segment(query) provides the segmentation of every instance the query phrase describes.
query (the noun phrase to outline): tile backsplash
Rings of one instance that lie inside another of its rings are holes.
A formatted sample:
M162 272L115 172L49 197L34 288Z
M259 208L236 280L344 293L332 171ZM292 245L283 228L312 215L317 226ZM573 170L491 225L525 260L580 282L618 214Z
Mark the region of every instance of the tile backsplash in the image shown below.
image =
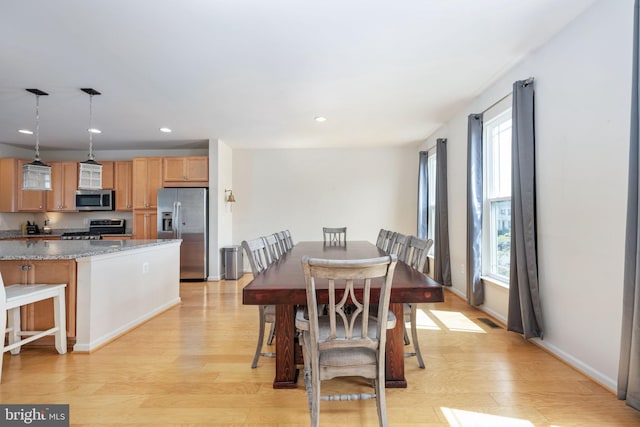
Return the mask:
M33 213L0 213L0 231L13 230L20 230L22 224L27 222L36 223L41 229L44 225L45 220L49 220L49 226L53 229L88 229L90 220L109 218L125 219L127 229L131 230L133 225L131 212L120 212L112 211L106 212L67 212L63 213L59 212Z

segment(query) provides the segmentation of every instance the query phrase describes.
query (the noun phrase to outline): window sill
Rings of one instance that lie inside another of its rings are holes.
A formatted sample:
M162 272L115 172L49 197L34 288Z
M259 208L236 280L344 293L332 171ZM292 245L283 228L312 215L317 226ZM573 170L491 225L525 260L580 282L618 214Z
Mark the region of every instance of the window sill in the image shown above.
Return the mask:
M494 286L506 289L509 289L509 283L500 280L492 277L486 276L482 276L480 277L482 281L488 284L494 285Z

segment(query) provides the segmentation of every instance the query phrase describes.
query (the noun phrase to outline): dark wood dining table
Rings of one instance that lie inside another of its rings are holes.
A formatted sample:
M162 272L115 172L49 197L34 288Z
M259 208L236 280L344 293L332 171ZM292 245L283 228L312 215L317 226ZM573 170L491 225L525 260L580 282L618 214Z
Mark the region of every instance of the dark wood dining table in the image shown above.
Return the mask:
M299 242L287 253L254 278L243 290L243 305L276 305L275 335L276 355L276 370L273 385L275 389L297 387L298 366L302 364L302 356L300 347L297 343L294 323L296 307L306 305L306 289L301 259L305 255L318 258L335 259L356 259L371 258L386 255L383 251L370 242L362 241L351 241L341 245L331 245L320 242ZM398 319L403 319L403 303L444 302L443 287L427 276L399 261L396 266L392 284L390 309ZM403 323L399 321L394 329L388 329L386 347L386 388L405 388L407 384L404 374L404 358ZM326 288L318 288L318 303L328 299ZM371 298L376 298L375 283Z

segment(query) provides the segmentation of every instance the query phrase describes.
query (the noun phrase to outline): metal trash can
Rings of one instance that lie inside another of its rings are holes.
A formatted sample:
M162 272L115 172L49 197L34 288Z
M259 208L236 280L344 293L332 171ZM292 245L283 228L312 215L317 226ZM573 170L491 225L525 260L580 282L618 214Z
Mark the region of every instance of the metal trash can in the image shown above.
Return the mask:
M225 279L230 280L236 280L242 277L243 273L243 251L241 246L231 246L229 247L223 247L224 260L225 272Z

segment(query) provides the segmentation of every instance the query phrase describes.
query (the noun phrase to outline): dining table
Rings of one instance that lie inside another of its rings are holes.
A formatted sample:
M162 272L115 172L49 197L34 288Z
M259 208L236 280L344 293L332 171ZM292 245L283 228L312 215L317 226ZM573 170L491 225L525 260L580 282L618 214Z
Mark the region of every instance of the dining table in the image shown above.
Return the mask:
M275 332L275 377L273 383L273 389L288 389L297 387L298 369L303 363L301 348L297 341L295 325L296 308L307 304L305 280L301 260L303 256L328 259L344 260L372 258L387 255L384 251L369 241L348 241L341 244L332 244L321 241L301 241L275 261L243 288L243 305L276 305ZM398 260L394 273L392 284L389 309L398 319L403 320L403 303L431 303L444 301L444 291L442 286L425 274L412 268L403 262ZM397 321L395 327L387 331L385 355L385 379L387 388L407 388L407 383L404 373L404 326L402 321ZM318 285L317 293L318 303L328 302L327 286ZM372 298L378 298L380 283L372 283Z

